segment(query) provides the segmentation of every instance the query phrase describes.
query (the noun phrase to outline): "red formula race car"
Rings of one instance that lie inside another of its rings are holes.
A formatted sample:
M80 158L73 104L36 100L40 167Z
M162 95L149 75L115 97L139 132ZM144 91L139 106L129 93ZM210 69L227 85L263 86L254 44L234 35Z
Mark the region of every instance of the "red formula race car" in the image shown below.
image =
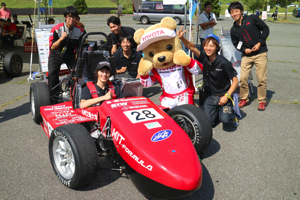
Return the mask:
M200 188L202 181L202 169L198 154L202 154L212 140L212 130L209 119L201 109L193 105L184 105L169 109L160 107L147 98L142 96L142 86L138 80L119 79L115 80L115 84L119 84L126 98L107 100L100 105L83 109L79 108L80 92L86 83L79 83L78 77L81 77L81 72L85 62L79 61L74 71L70 70L71 84L71 100L54 105L50 105L50 98L46 83L42 82L32 83L30 92L31 109L34 121L41 125L49 140L49 152L51 163L56 175L63 184L70 188L77 188L88 184L98 171L97 159L102 156L111 156L119 166L119 170L127 174L137 188L145 197L153 199L168 199L184 197L191 194ZM80 52L79 59L84 58Z

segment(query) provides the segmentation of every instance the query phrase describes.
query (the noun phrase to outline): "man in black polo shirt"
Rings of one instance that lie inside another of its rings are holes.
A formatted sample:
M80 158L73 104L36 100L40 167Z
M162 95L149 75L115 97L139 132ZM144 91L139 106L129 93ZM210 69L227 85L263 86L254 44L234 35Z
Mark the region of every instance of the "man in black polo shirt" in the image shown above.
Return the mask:
M121 47L122 47L122 51L117 51L114 55L115 62L116 66L116 70L117 76L121 74L128 74L130 77L135 78L139 78L137 70L138 70L139 63L142 57L143 57L142 54L132 49L133 44L134 40L131 36L127 36L123 37L123 35L120 39Z
M232 95L237 88L238 82L237 73L230 62L224 57L218 54L219 48L219 39L215 34L210 34L204 39L203 45L205 53L200 53L200 52L193 43L189 41L185 38L183 36L186 31L182 32L182 27L177 33L178 36L182 41L187 48L188 48L198 57L197 60L203 64L203 78L204 88L205 92L208 96L203 105L203 109L210 119L213 127L217 125L219 121L223 123L231 123L232 126L237 127L237 119L234 112L233 107L233 102Z
M121 36L130 36L133 38L135 31L133 28L129 27L125 27L121 26L121 23L119 18L115 16L111 16L107 21L107 25L109 26L112 33L111 34L112 45L113 45L111 52L112 55L116 52L119 45L119 41ZM133 40L133 44L132 48L136 49L137 45Z

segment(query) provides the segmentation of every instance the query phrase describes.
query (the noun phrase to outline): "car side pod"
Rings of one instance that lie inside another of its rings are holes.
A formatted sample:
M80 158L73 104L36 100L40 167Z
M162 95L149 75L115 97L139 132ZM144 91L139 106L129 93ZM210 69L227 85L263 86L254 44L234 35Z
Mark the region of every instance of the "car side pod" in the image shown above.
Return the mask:
M171 199L183 197L191 194L200 188L202 181L202 169L200 161L196 151L190 139L184 131L173 119L150 100L144 97L130 98L113 100L104 102L100 108L100 117L101 127L103 127L106 120L104 116L109 116L111 121L110 133L115 147L119 154L126 163L125 166L126 172L133 183L144 196L151 199Z

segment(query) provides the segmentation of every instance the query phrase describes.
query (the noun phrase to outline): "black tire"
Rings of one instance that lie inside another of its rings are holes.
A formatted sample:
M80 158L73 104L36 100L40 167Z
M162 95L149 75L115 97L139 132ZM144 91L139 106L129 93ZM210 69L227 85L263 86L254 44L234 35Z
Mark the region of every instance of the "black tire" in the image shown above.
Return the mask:
M49 91L48 86L45 82L35 82L37 83L32 83L30 87L30 101L32 117L34 122L38 124L40 124L42 121L42 117L40 113L40 107L43 106L49 105L51 104L50 95Z
M175 20L177 25L180 25L182 23L180 18L176 17L173 19Z
M149 24L150 22L149 18L145 16L142 16L140 20L142 24Z
M69 125L64 125L57 128L52 131L49 142L49 154L51 163L55 173L59 180L65 185L70 188L78 188L86 185L94 178L97 171L97 166L98 158L97 153L96 146L92 138L89 133L82 125L78 124L67 124Z
M3 61L3 66L5 70L3 71L9 76L10 76L14 77L20 75L22 71L23 67L23 62L22 57L18 54L13 52L9 52L11 53L6 54Z
M172 117L175 122L185 131L190 138L198 154L200 156L209 145L212 139L212 128L211 123L209 119L202 109L193 105L188 104L175 107L169 111L168 110L168 115Z

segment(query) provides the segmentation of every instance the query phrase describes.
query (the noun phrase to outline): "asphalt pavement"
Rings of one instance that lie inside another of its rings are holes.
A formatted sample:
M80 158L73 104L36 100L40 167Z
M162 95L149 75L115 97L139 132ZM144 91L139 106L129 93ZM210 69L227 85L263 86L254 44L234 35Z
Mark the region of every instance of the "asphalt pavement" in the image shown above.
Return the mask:
M240 121L237 129L231 129L220 124L215 128L212 142L205 153L202 160L203 172L203 180L202 187L196 192L183 200L204 199L300 199L300 127L299 123L300 111L300 62L299 55L300 49L299 24L291 24L275 23L271 21L267 23L270 28L270 34L267 42L268 48L268 80L267 91L268 105L263 112L257 110L258 105L256 91L257 82L254 69L252 69L254 89L251 104L241 109L243 117ZM31 53L22 52L24 48L20 47L13 50L22 56L24 63L23 73L17 78L7 78L1 67L0 72L0 199L145 199L125 175L120 176L117 172L99 170L98 175L91 184L79 190L72 190L62 185L55 175L51 166L48 151L48 140L41 127L33 122L30 111L29 94L30 83L28 81ZM110 33L105 21L110 15L83 15L80 21L85 24L87 32L96 31ZM156 103L159 103L160 88L158 84L150 88L144 88L144 94ZM132 27L136 29L149 27L132 20L132 15L121 16L122 25ZM233 19L219 19L214 31L219 36L221 27L228 31L233 23ZM38 70L38 56L35 52L32 58L33 62L32 67L34 72ZM99 160L100 165L111 165L110 160ZM202 81L201 76L196 77L197 84ZM61 23L64 18L55 16ZM19 19L26 20L25 16Z

